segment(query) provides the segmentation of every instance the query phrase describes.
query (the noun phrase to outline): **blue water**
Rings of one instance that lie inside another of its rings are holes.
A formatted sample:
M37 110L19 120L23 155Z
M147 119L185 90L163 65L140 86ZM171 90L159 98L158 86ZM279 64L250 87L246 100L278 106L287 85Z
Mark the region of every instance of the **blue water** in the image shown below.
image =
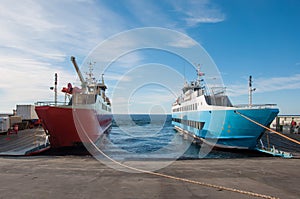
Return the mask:
M104 143L101 148L106 154L115 159L188 159L211 158L245 158L253 156L264 156L254 151L236 150L232 151L212 150L210 146L197 143L196 144L194 139L189 136L180 134L180 133L173 129L171 122L171 115L114 115L114 119L111 131L109 134L104 137Z

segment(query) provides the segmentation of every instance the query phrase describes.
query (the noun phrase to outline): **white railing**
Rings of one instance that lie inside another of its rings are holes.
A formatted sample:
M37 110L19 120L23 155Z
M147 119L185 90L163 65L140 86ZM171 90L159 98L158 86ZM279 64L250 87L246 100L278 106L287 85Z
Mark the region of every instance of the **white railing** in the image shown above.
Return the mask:
M234 105L234 107L239 108L271 108L277 106L277 104L252 104L250 107L249 104L240 104L238 105Z
M35 106L54 106L63 105L67 105L69 104L65 102L61 102L47 101L37 101L39 102L35 102Z

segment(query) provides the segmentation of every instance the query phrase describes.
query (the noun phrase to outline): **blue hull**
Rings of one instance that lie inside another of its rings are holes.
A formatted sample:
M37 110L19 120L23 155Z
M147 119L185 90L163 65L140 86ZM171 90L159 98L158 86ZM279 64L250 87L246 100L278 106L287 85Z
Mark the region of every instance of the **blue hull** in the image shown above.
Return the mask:
M265 131L265 129L259 126L244 118L235 112L235 110L212 110L210 111L200 111L180 112L176 112L172 113L172 124L176 127L196 136L217 147L231 148L254 149L256 148L257 142ZM235 109L240 113L256 121L265 126L267 126L272 122L279 112L278 108L263 108L261 109Z

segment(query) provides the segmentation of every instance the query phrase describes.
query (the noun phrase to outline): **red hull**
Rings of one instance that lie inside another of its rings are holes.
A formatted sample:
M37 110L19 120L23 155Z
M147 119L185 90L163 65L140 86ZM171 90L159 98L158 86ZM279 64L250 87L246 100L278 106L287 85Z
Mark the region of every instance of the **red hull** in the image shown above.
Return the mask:
M111 126L112 118L111 114L99 114L93 109L74 109L71 107L47 106L37 106L35 109L38 116L42 121L43 126L50 135L49 140L52 148L69 147L79 146L86 143L96 142L102 134L109 130Z

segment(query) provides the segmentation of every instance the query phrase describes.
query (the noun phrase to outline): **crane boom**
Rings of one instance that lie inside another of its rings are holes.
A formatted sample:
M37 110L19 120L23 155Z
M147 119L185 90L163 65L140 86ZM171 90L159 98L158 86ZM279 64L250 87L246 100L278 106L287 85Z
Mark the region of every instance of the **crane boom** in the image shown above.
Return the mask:
M80 70L79 69L79 68L77 64L74 56L71 56L71 60L75 68L80 80L83 86L85 83L85 82L82 74Z

